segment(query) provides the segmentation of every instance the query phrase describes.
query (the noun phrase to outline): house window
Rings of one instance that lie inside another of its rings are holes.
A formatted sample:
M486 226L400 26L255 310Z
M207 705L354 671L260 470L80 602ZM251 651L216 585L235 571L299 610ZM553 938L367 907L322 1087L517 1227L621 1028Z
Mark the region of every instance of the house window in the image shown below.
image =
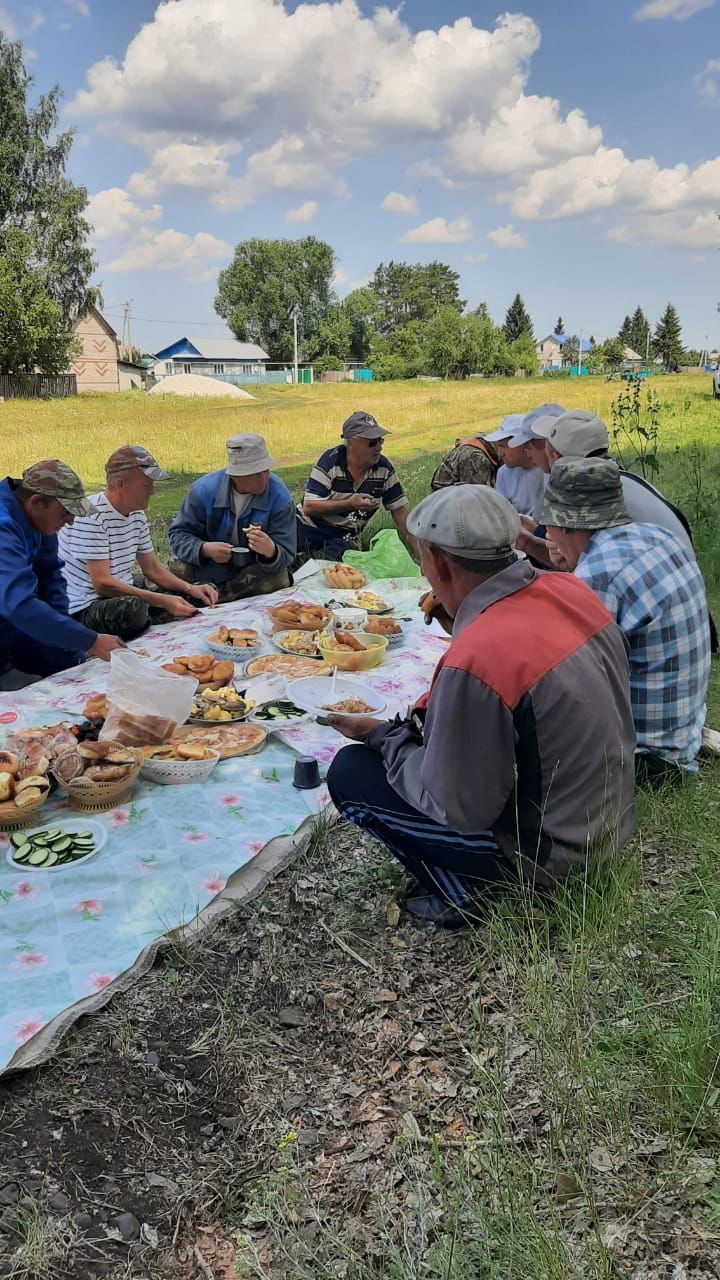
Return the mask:
M190 363L183 363L183 374L192 374L192 367Z
M165 373L169 375L173 374L173 365L171 361L165 362Z
M225 370L224 368L224 364L220 363L216 363L213 367L213 374L224 374Z

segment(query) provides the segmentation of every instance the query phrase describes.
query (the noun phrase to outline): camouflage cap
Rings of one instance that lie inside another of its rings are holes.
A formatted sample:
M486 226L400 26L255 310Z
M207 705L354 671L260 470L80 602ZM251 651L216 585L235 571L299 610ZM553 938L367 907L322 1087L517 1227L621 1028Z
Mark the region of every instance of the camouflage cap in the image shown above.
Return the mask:
M548 527L588 530L596 530L628 524L631 520L625 505L619 468L612 460L600 458L562 458L552 467L538 519Z
M154 481L163 481L169 479L169 474L162 470L153 456L148 450L141 446L126 445L119 448L112 453L105 465L106 476L108 477L138 468Z
M89 516L93 514L93 508L86 498L81 480L78 476L68 465L57 459L51 459L38 462L25 469L22 476L22 485L31 492L56 499L72 516Z

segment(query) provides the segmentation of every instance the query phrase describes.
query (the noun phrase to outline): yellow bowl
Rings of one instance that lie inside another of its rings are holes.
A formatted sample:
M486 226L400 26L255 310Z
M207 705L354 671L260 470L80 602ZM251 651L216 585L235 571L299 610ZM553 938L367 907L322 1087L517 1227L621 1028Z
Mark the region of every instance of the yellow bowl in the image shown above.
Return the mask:
M325 663L342 671L353 672L366 671L378 666L383 662L388 642L387 637L369 635L358 636L367 647L362 651L357 651L345 646L341 648L329 648L327 642L330 637L324 634L317 637L317 645Z

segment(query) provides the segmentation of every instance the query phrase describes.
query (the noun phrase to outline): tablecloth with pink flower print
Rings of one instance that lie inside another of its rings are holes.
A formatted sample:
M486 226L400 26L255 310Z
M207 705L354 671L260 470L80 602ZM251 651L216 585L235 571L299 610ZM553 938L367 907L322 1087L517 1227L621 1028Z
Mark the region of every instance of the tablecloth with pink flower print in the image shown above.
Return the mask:
M326 767L344 743L334 731L309 722L272 735L260 754L221 762L204 783L171 788L138 779L129 803L94 819L107 827L108 843L89 862L55 872L12 867L7 863L8 836L0 837L0 1072L8 1067L17 1049L75 1003L102 991L134 964L141 951L179 925L186 924L222 891L230 875L250 860L274 837L293 834L309 814L320 812L329 801L325 785L312 792L297 791L291 784L296 753L311 754ZM95 660L14 694L0 695L0 728L9 731L19 725L52 723L63 718L78 718L88 694L104 691L109 667ZM403 710L425 689L447 642L429 635L416 614L401 647L388 649L385 664L362 677L384 697L390 713ZM136 646L149 650L149 661L176 653L201 652L203 637L220 622L243 627L256 623L265 632L268 598L233 605L146 632ZM395 606L395 614L416 612L418 582L373 582L373 588ZM274 604L283 596L317 601L329 595L318 573L294 590L271 597ZM42 810L42 824L73 816L60 792ZM235 684L244 687L240 666ZM263 649L273 651L269 635Z

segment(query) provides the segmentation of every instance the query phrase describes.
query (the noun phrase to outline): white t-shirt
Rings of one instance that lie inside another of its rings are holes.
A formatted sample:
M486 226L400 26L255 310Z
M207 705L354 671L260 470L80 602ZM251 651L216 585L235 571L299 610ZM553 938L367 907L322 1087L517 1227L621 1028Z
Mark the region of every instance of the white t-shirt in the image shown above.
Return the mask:
M64 562L63 572L68 588L69 612L73 614L85 608L97 598L87 568L87 562L107 560L113 577L128 585L132 585L132 570L138 554L153 553L153 546L145 511L135 511L126 516L117 511L104 494L100 493L89 498L95 510L94 516L76 518L72 525L61 530L58 536L60 555Z
M527 470L518 467L510 468L503 464L498 470L496 478L496 490L511 503L521 515L533 515L542 500L546 480L545 473L537 467Z

